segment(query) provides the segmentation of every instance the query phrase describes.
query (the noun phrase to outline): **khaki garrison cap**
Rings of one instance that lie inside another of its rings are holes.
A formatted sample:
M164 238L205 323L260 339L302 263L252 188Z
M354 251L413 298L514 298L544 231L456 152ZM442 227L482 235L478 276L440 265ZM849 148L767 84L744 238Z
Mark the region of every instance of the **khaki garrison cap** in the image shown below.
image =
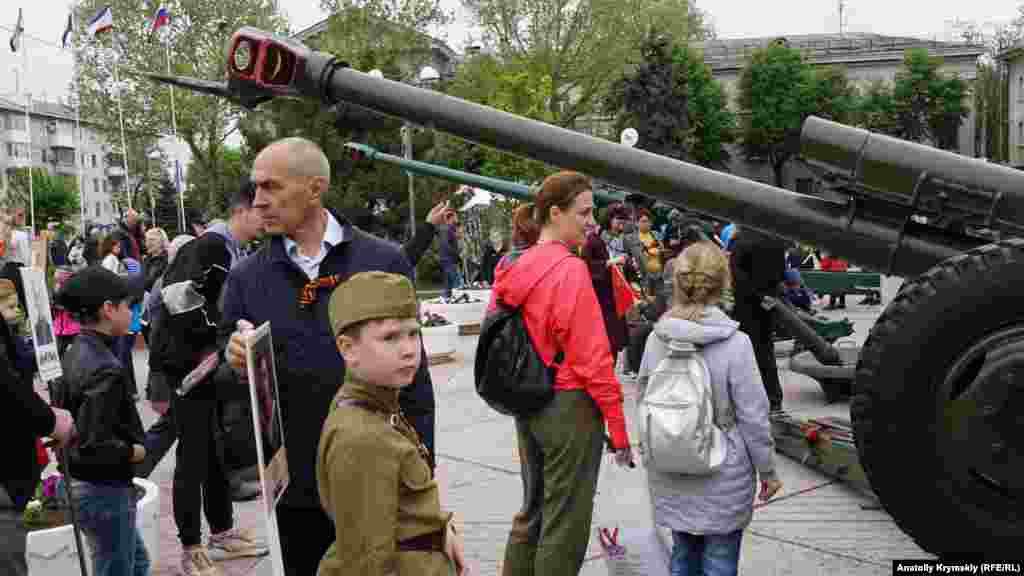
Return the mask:
M336 337L350 326L368 320L418 317L418 306L415 290L410 280L403 275L375 271L357 273L341 284L333 291L329 303L329 316L333 332Z

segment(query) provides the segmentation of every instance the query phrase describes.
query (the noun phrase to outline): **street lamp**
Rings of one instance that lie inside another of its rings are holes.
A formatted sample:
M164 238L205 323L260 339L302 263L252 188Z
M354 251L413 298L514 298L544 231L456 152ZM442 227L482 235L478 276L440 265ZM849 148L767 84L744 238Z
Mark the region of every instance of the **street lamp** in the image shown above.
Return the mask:
M440 74L433 66L423 66L417 76L411 83L419 87L432 88L441 78ZM415 129L414 125L406 121L401 128L403 155L405 159L413 160L413 134ZM407 172L410 215L410 237L415 236L416 224L415 196L414 177L411 172ZM378 69L373 69L366 74L376 78L384 78L382 71Z
M151 226L155 228L157 224L156 217L156 208L155 197L153 193L153 187L152 178L149 165L149 160L156 160L161 161L161 169L162 167L162 155L159 150L152 150L147 156L146 177L148 185L149 196L151 208Z

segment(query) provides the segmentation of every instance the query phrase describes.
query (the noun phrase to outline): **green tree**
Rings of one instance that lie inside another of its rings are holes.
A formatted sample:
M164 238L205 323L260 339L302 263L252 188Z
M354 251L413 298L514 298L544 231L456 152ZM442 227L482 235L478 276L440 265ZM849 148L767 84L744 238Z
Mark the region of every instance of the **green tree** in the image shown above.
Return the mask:
M795 152L789 142L799 131L803 120L810 114L816 99L814 84L814 75L799 51L781 42L777 42L753 52L741 73L737 98L742 117L742 146L745 156L751 159L767 160L773 170L776 186L782 186L784 179L784 166Z
M848 124L855 118L859 103L857 89L849 80L844 69L839 67L828 66L812 70L812 94L811 113L836 122Z
M31 196L34 201L35 222L37 230L42 229L51 221L60 223L70 219L78 220L80 203L76 177L56 174L50 174L45 168L33 168L31 172L32 184ZM31 212L29 206L30 193L28 183L28 169L18 169L14 171L5 208L25 206L27 218Z
M656 154L676 158L686 157L686 139L689 123L687 104L689 89L685 63L678 62L674 56L674 46L668 37L653 28L640 45L640 59L636 66L618 79L612 84L605 105L607 111L618 116L619 127L634 126L639 134L638 147Z
M689 98L687 110L689 121L686 137L686 147L690 161L700 165L720 169L727 165L731 156L727 147L735 141L737 121L735 114L728 105L726 94L720 83L713 78L711 68L705 64L700 53L689 47L677 47L674 53L675 62L685 67Z
M511 113L550 123L554 120L548 105L552 92L551 80L540 68L530 66L528 62L513 60L503 61L492 55L485 54L474 57L461 65L446 92L451 95ZM437 138L438 147L429 153L429 161L445 164L451 168L503 179L526 183L538 182L553 170L553 166L438 133Z
M925 49L912 49L905 52L903 69L897 72L893 87L893 96L895 104L895 117L899 127L899 137L914 141L929 141L942 149L952 149L956 147L959 127L969 114L967 99L969 88L964 80L955 75L946 75L939 71L943 60L939 57L931 57Z
M687 0L462 0L483 33L483 42L494 49L499 60L529 67L532 78L550 78L551 95L547 104L553 123L565 127L573 127L577 119L588 116L598 109L612 82L623 74L650 28L656 24L671 38L683 41L709 37L712 33L700 11L693 9Z
M243 174L248 174L248 163L243 163L243 152L240 148L224 147L221 151L221 156L216 163L217 168L216 172L209 172L209 163L199 163L194 160L189 164L188 173L188 186L186 190L186 197L193 199L194 203L205 208L208 215L213 216L225 216L227 212L227 200L239 187Z
M146 161L144 154L156 138L171 133L170 89L139 76L140 71L167 73L167 52L162 39L151 33L152 19L157 3L134 0L81 0L75 9L77 22L87 22L101 7L110 6L114 20L113 32L103 34L95 40L89 39L83 24L74 32L74 44L78 49L78 82L83 116L92 119L108 143L120 152L121 144L117 96L119 91L129 151L129 170L132 180ZM158 4L170 10L171 22L158 33L170 44L172 70L175 74L211 79L223 78L225 68L225 42L234 30L246 25L279 32L286 31L285 20L277 13L275 0L219 0L215 2L192 0L170 0ZM174 93L178 135L187 144L195 164L208 173L218 173L224 141L232 132L241 110L226 100L177 89ZM119 83L114 83L115 61Z
M876 80L867 86L859 99L855 116L855 122L865 129L887 135L897 137L900 133L899 125L896 120L895 103L891 86L881 80Z

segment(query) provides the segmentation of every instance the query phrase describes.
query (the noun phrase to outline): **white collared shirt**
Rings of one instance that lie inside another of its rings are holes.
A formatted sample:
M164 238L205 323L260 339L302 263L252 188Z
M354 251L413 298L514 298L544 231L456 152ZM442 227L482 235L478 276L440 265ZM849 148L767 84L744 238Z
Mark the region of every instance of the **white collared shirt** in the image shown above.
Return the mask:
M330 249L344 241L346 237L346 231L329 211L325 210L327 221L324 237L318 254L314 257L305 256L300 251L297 243L289 237L284 237L284 247L288 256L307 276L311 281L319 277L319 267Z

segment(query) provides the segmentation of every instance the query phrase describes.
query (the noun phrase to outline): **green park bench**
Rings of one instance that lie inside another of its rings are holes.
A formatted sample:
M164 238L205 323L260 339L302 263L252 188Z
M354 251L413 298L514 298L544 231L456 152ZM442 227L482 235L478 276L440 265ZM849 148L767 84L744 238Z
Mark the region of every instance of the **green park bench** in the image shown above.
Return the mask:
M881 274L870 272L837 272L814 270L801 270L800 273L804 286L819 296L830 295L837 296L847 294L871 295L881 293Z

